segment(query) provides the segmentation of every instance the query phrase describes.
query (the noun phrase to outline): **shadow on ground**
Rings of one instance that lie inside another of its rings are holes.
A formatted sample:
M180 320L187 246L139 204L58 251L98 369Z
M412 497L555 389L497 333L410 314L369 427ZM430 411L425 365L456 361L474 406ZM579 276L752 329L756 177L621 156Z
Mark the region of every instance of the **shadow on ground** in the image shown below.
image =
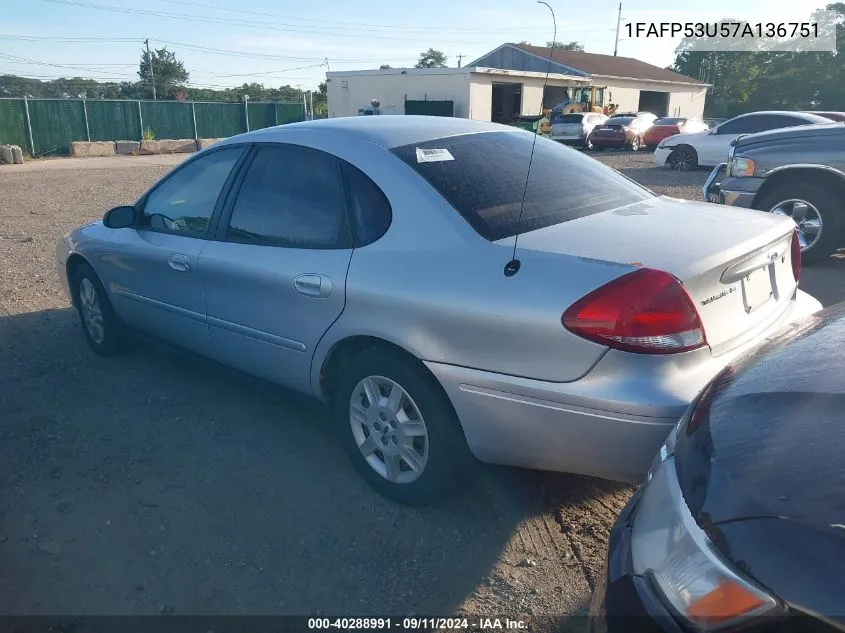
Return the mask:
M399 507L373 494L350 467L323 411L275 387L157 347L142 346L124 357L99 359L86 348L74 311L63 309L0 317L0 613L79 614L318 614L453 613L480 586L493 586L492 572L508 555L508 544L527 517L547 515L549 535L536 537L540 557L560 557L559 585L536 597L544 613L572 613L583 606L602 558L607 526L627 496L627 487L588 478L484 467L462 494L438 507L419 509ZM591 526L577 518L597 492L619 493L617 503L604 508L604 525ZM577 530L598 533L587 546L576 542ZM528 613L532 605L522 602L513 611ZM576 513L570 525L566 513Z

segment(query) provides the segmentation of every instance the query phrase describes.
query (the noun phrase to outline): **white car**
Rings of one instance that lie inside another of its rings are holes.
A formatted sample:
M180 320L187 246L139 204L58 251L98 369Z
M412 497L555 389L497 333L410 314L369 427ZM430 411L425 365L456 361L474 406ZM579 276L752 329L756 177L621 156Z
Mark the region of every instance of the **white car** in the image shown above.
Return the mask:
M781 128L822 123L831 123L830 119L815 114L783 111L765 111L740 115L704 132L674 135L663 140L658 144L654 154L655 163L659 167L670 167L676 170L685 171L701 166L712 167L727 160L731 142L741 135L767 131Z

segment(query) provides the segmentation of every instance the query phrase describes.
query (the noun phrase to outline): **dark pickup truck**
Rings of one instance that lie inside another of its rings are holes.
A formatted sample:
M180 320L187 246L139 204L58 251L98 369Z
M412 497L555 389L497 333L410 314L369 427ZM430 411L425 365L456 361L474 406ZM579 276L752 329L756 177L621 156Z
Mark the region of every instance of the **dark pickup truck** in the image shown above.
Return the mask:
M804 262L810 264L825 261L839 247L845 245L845 122L787 128L743 136L733 141L728 162L715 166L703 188L705 200L733 206L772 212L792 217L797 224Z

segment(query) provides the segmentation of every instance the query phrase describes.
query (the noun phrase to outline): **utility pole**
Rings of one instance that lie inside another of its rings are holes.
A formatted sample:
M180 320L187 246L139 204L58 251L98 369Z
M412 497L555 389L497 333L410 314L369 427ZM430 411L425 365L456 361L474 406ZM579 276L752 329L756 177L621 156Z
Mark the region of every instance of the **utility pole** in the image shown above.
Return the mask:
M467 55L460 53L457 54L458 62L457 67L460 68L461 66L462 58Z
M149 46L149 40L145 38L146 52L149 70L152 86L152 90L153 100L157 100L155 81L152 59Z
M616 30L615 42L613 56L617 56L618 48L619 36L621 21L622 6L622 2L620 1L618 10L618 14Z

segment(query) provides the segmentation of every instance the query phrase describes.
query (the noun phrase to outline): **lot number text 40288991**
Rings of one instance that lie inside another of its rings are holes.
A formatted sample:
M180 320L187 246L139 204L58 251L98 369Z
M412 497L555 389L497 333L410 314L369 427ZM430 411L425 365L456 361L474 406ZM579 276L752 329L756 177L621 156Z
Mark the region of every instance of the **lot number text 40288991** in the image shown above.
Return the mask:
M472 631L493 630L527 630L527 624L521 620L514 620L507 618L493 618L475 617L471 618L453 617L446 618L430 617L406 617L404 618L308 618L308 626L309 630L339 630L362 631L366 630L405 631L460 630Z

